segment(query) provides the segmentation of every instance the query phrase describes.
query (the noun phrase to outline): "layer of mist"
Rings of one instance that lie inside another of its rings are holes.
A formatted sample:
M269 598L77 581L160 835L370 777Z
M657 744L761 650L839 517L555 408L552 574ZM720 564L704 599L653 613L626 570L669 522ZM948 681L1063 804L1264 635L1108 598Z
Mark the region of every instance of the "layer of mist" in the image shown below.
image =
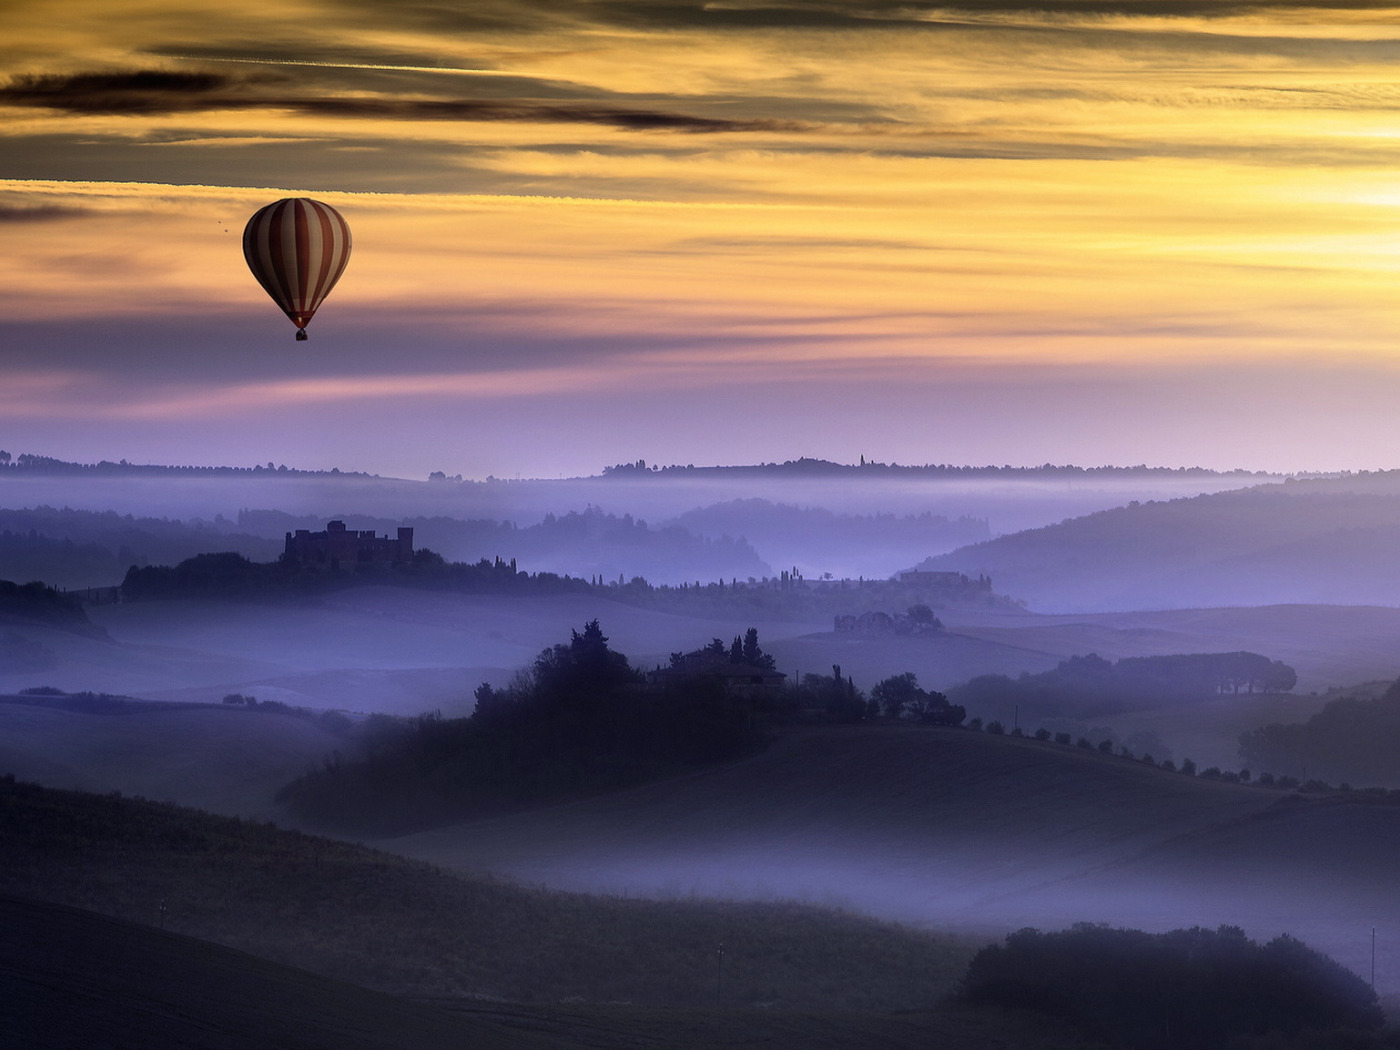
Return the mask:
M349 474L257 473L233 474L71 474L59 476L0 470L0 506L8 508L67 508L181 522L224 534L227 547L260 559L285 526L248 518L247 511L266 510L318 529L334 518L359 528L383 528L416 520L425 531L416 541L453 560L525 556L533 545L539 558L530 568L586 576L643 575L655 582L758 576L794 567L808 577L883 577L986 536L1003 535L1122 505L1130 500L1163 500L1241 487L1259 480L1247 475L1151 473L1041 477L1034 474L989 478L851 476L815 477L671 472L561 480L413 481ZM487 527L524 530L573 514L645 521L653 533L680 526L711 544L734 548L684 555L662 549L650 555L637 544L611 552L535 542L530 536L488 537ZM115 556L82 571L75 563L57 583L70 587L114 585ZM21 566L14 555L0 562L0 578L8 578ZM135 549L132 564L160 563ZM463 535L468 524L483 534L472 541ZM523 548L518 552L504 549L507 539ZM427 522L443 521L437 535ZM114 556L122 541L108 541Z

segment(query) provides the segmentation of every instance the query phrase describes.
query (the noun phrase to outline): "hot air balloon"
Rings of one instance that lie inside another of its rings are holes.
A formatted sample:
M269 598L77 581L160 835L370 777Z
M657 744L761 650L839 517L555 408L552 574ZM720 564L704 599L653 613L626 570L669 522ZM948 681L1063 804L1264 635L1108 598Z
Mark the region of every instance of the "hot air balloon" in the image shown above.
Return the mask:
M288 198L263 207L249 219L243 234L243 246L246 261L256 279L297 327L297 341L307 340L305 328L344 270L351 250L351 231L342 216L333 207L307 198Z

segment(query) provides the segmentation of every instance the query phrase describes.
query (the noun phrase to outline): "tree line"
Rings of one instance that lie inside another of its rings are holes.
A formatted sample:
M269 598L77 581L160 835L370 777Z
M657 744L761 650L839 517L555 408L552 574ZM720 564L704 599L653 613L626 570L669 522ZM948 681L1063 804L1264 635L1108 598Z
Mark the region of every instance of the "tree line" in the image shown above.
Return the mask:
M1297 777L1345 783L1400 787L1400 773L1395 762L1400 750L1400 680L1395 681L1379 698L1368 700L1348 696L1331 701L1304 723L1270 724L1240 735L1239 752L1246 762Z
M1166 702L1206 698L1223 694L1288 692L1297 684L1296 671L1285 663L1254 653L1243 652L1188 654L1123 658L1113 663L1095 654L1070 657L1048 671L1011 677L998 674L978 676L950 690L950 698L969 707L1004 707L1018 705L1041 713L1083 717Z

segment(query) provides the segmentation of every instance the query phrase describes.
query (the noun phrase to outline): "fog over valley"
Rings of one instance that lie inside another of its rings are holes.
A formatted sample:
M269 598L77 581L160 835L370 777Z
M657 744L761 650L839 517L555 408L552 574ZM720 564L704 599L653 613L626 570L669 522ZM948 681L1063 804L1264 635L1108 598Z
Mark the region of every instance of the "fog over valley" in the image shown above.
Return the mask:
M0 1050L405 1050L1400 1050L1400 464L1395 457L1400 209L1395 176L1400 0L974 0L477 0L200 3L0 2L0 1031Z
M889 989L880 1009L928 1008L973 986L957 980L978 950L1026 927L1055 932L1087 923L1169 938L1196 927L1264 945L1295 937L1370 985L1375 932L1375 987L1385 1005L1400 999L1400 924L1389 894L1400 835L1400 559L1400 481L1394 473L1285 478L1153 470L887 468L810 462L705 470L627 466L572 480L400 480L343 472L175 470L33 462L0 469L0 773L16 807L40 804L39 787L93 794L51 797L45 806L172 804L375 849L432 866L445 894L482 883L628 911L608 921L724 931L718 986L731 1005L796 1004L829 963L776 978L764 924L864 922L849 951L888 954L882 936L914 936L947 967L926 993ZM300 949L225 916L192 891L171 891L170 926L339 979L445 999L495 994L470 961L456 958L450 990L427 978L375 976L328 954L336 932ZM25 857L0 890L142 921L130 892L149 878L94 841L91 878L17 823L2 832ZM550 1001L692 1003L659 960L651 978L615 967L611 978L540 974L502 947L498 982ZM160 879L179 881L198 855L166 836ZM744 927L684 908L770 908ZM537 905L500 904L503 930ZM928 1024L963 1024L946 1002Z

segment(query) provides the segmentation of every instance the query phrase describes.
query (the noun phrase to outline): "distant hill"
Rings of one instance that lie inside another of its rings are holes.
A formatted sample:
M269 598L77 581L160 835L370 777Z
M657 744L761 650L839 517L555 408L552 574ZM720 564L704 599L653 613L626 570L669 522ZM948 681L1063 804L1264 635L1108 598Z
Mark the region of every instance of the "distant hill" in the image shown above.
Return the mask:
M190 465L134 464L125 459L115 462L107 460L86 463L62 460L54 457L25 453L13 457L6 451L0 454L0 472L16 475L98 476L157 477L167 475L198 475L237 476L241 475L378 477L360 472L343 472L337 468L326 470L301 470L271 463L249 467Z
M987 520L965 516L954 518L928 512L898 516L890 513L861 515L839 514L822 507L801 507L758 498L728 501L689 511L674 519L674 523L690 531L708 537L740 537L764 553L773 564L798 566L805 574L815 577L828 570L824 567L840 567L845 574L884 578L891 574L891 566L906 564L931 554L991 538Z
M651 524L628 513L612 514L591 506L582 510L547 514L538 522L520 524L507 520L412 516L391 519L351 513L343 516L351 529L374 530L391 536L399 525L413 528L415 547L426 547L450 561L472 562L499 557L516 560L525 568L587 579L597 576L607 581L640 576L658 583L772 576L776 573L749 543L731 533L704 534L678 523ZM260 536L279 537L297 529L324 530L327 522L315 516L290 514L273 510L244 510L238 514L238 527Z
M379 529L417 522L418 542L453 560L512 556L552 572L677 582L766 575L796 566L807 577L885 577L923 558L966 543L1127 503L1233 489L1278 477L1239 471L1137 467L899 465L874 462L843 464L809 458L744 466L616 467L590 477L470 480L436 469L424 481L339 470L301 470L270 464L251 467L185 467L104 461L82 464L26 453L8 463L0 449L0 508L56 507L210 525L229 535L223 547L151 553L124 539L35 529L41 547L53 540L73 544L62 552L22 552L49 564L13 573L72 587L114 584L129 563L170 563L207 550L235 550L257 560L267 557L231 535L244 532L277 543L286 525L268 530L230 520L249 508L265 508L319 530L332 518ZM706 524L680 522L681 515L756 499L800 512L796 518L760 522L749 514L741 532L708 513ZM559 526L586 526L586 538L567 537ZM552 517L556 527L522 534ZM688 530L687 538L671 534L671 524ZM70 564L64 576L55 558ZM490 535L516 529L523 535Z
M643 460L603 468L603 477L619 478L649 475L807 477L826 476L855 477L917 477L951 479L1017 479L1060 480L1080 478L1168 477L1179 478L1232 477L1240 479L1264 479L1281 475L1241 470L1221 471L1198 467L1187 468L1151 467L1145 465L1088 467L1047 463L1040 466L924 464L902 464L867 461L863 455L857 465L807 457L792 460L744 465L710 466L648 464Z
M27 509L0 509L0 578L24 582L38 580L57 587L76 588L116 585L131 565L173 564L201 553L232 550L255 560L270 560L282 552L282 542L250 534L227 519L185 521L41 506Z
M1157 502L1138 503L987 541L923 561L919 568L991 574L999 591L1024 599L1031 609L1048 612L1109 611L1298 603L1365 605L1393 605L1400 601L1400 495L1393 475L1373 479L1294 482Z

